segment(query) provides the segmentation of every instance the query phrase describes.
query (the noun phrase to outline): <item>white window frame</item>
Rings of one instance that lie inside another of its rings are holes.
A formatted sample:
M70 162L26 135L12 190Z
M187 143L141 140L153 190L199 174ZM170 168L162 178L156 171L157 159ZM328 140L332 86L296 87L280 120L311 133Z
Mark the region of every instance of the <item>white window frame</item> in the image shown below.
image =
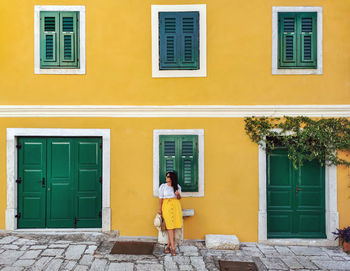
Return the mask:
M86 74L86 65L85 26L85 6L70 6L48 5L35 5L34 8L34 73L37 74ZM79 12L80 21L79 24L79 63L80 61L79 69L55 68L40 68L40 11L75 11Z
M323 18L323 7L303 7L299 6L295 7L284 7L276 6L272 8L272 74L323 74L323 49L322 45L323 43L323 24L322 26ZM317 69L282 69L278 68L278 12L317 12Z
M167 77L207 77L207 65L206 61L207 56L206 47L206 4L201 4L199 5L152 5L151 9L152 27L152 77L156 78ZM159 60L160 59L159 52L159 12L181 12L185 11L199 11L199 62L200 70L159 70Z
M204 129L164 129L158 130L154 129L153 132L153 197L159 197L159 135L198 135L198 192L182 192L182 197L204 197Z

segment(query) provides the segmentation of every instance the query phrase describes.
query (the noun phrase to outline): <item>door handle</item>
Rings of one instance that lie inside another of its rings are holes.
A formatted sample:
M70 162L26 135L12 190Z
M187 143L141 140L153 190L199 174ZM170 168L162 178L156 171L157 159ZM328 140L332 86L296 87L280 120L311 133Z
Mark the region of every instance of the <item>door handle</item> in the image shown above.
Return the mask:
M298 188L297 184L296 187L296 196L300 190L301 191L303 190L300 188Z
M42 187L45 188L45 178L43 176L42 183Z

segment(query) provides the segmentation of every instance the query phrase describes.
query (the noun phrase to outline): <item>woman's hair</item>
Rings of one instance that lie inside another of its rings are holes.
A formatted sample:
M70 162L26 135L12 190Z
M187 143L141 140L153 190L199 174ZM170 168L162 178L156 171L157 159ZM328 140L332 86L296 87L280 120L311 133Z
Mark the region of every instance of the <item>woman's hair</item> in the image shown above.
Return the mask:
M174 194L178 189L178 181L177 174L174 172L168 172L167 171L166 176L169 174L171 180L172 186L174 190Z

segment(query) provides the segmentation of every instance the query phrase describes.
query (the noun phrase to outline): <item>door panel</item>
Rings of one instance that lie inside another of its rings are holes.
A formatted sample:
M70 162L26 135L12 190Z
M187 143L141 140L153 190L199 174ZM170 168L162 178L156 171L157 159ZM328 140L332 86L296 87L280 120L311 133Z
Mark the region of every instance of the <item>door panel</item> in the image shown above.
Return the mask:
M317 161L305 162L303 166L296 170L293 169L292 164L287 155L287 150L284 148L277 148L267 155L267 188L268 238L325 238L325 173L325 169Z
M76 209L77 227L102 227L100 215L102 207L102 200L101 202L102 194L102 152L100 147L101 139L97 138L77 138L75 144L77 152L76 151L75 159L77 168L76 175L77 182L75 184L76 195L75 200L77 208Z
M48 164L47 171L48 175L47 190L47 196L48 200L47 207L47 227L52 228L66 228L64 227L72 228L74 225L74 211L75 209L73 197L74 169L73 156L74 158L74 139L68 138L47 138L48 152Z
M18 178L22 181L17 185L18 193L18 211L21 215L20 219L18 219L18 228L36 228L45 227L45 216L46 194L46 190L42 185L43 178L46 178L46 144L45 139L37 138L19 138L18 142L21 147L18 151Z

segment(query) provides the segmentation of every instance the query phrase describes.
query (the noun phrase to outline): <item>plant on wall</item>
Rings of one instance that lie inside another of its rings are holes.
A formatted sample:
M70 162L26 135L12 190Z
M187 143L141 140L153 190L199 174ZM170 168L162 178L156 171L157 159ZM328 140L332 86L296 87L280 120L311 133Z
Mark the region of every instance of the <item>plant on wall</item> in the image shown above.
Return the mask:
M260 145L268 152L273 149L278 145L286 147L288 151L288 158L292 161L294 169L302 165L304 161L309 161L316 159L323 165L343 165L350 166L350 161L343 159L338 156L338 151L345 151L350 149L350 121L345 118L327 118L313 119L303 116L291 117L285 116L282 118L250 117L245 118L245 128L246 132L252 141Z

